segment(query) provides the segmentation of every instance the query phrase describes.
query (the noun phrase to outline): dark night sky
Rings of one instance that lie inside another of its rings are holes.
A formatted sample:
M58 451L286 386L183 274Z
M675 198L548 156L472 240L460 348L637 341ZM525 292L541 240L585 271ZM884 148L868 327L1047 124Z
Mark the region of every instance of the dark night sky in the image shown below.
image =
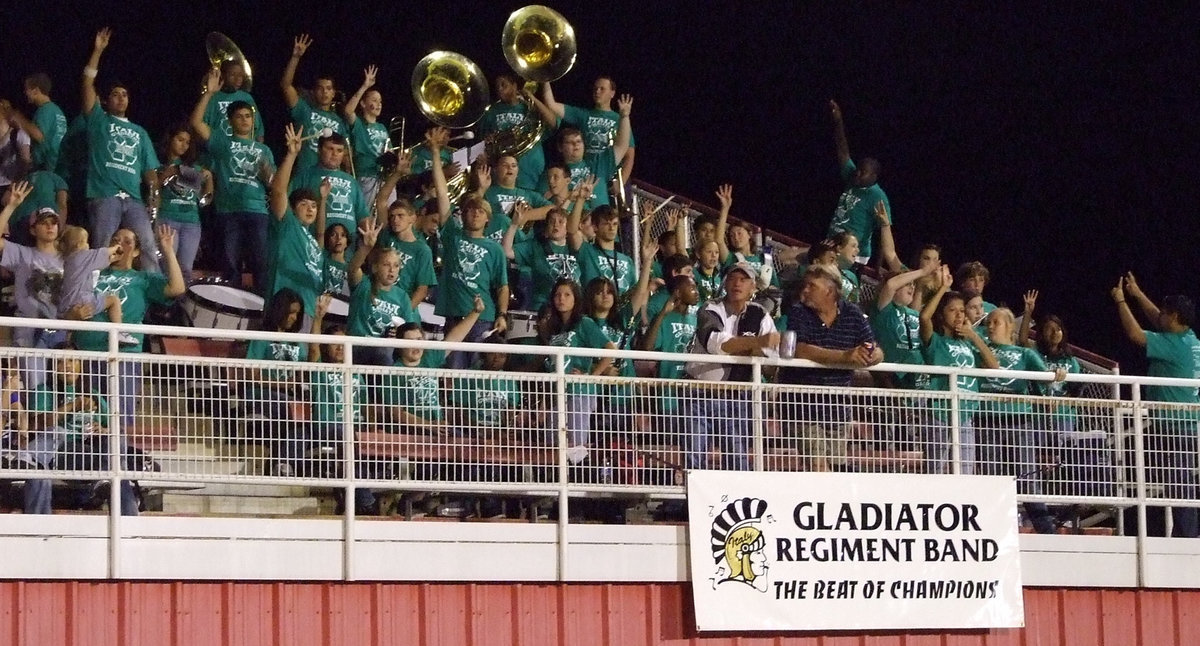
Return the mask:
M1194 164L1197 130L1200 5L1129 2L1100 9L1089 3L761 3L594 2L553 4L572 22L579 38L579 63L555 88L559 100L586 105L591 79L605 72L636 97L632 121L639 144L636 176L701 201L712 202L716 184L735 183L735 214L808 241L822 236L840 191L826 102L837 97L845 113L852 154L880 157L903 256L925 241L940 242L951 264L979 258L994 271L988 300L1017 304L1029 286L1043 291L1039 310L1062 313L1076 342L1124 361L1125 372L1140 371L1135 355L1115 333L1118 324L1107 294L1120 270L1133 269L1153 298L1177 291L1196 297L1192 255L1200 236L1193 219L1200 195ZM50 72L56 83L55 98L70 115L78 109L78 78L96 28L108 24L116 31L100 72L124 79L132 88L131 116L156 135L172 121L183 117L197 97L204 68L203 39L208 30L222 31L238 43L255 67L255 93L276 146L285 117L278 82L294 34L307 30L316 41L301 64L297 85L308 85L319 68L332 71L344 88L357 88L365 64L378 63L386 114L418 115L407 90L414 62L434 47L460 51L491 73L506 68L499 46L501 26L519 2L437 2L325 3L311 7L296 2L122 3L111 7L20 2L4 0L4 37L0 39L0 95L20 102L20 77L38 68Z

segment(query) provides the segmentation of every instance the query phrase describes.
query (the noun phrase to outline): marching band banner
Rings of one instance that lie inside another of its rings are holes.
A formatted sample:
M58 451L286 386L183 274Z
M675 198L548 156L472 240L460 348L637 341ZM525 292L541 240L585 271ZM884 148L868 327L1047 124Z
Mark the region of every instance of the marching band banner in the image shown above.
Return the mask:
M1012 478L981 476L690 471L688 477L690 563L698 631L921 629L1014 627L1024 626L1015 483Z

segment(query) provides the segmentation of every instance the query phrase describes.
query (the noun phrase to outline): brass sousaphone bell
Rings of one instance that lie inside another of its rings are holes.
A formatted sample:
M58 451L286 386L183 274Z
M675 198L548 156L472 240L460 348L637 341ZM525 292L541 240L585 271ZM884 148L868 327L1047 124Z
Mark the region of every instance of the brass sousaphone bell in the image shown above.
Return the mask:
M538 83L550 82L562 77L573 67L577 54L577 45L573 28L562 15L546 6L530 5L513 12L507 20L502 33L502 49L508 63L515 73L527 81L524 90L534 92ZM524 120L510 129L488 135L486 149L490 160L502 155L522 156L541 141L545 127L533 106L529 105Z
M206 53L212 67L218 68L226 61L234 61L240 64L245 73L245 81L241 89L247 92L251 91L253 78L251 67L249 63L238 46L231 39L219 32L210 32L205 38ZM203 85L202 94L207 92L207 85Z
M444 51L434 51L419 61L412 74L411 87L413 98L422 114L433 123L452 129L468 128L482 117L490 102L490 96L486 78L480 68L470 59L456 52ZM465 194L467 186L467 167L454 176L447 178L450 199L455 202Z

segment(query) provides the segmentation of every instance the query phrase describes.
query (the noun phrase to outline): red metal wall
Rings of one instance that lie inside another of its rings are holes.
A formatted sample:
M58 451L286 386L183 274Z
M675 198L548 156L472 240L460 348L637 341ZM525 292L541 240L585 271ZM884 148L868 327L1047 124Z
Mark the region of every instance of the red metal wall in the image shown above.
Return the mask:
M0 643L32 646L114 644L131 646L216 645L375 645L414 644L423 646L530 645L677 645L929 646L1004 645L1071 646L1179 645L1200 643L1200 591L1026 589L1026 629L948 633L796 634L742 636L697 634L692 628L690 591L686 584L636 585L375 584L83 582L4 582L0 584Z

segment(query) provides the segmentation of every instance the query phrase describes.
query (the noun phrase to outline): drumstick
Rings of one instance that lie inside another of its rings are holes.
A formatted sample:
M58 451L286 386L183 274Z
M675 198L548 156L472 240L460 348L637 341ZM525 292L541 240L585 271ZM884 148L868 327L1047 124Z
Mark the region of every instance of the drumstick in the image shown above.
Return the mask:
M331 136L333 132L332 128L327 127L311 135L301 138L300 141L303 142L311 140L315 138L327 137Z
M663 208L668 204L675 199L676 196L672 195L651 211L640 221L644 224L648 220L653 217Z

